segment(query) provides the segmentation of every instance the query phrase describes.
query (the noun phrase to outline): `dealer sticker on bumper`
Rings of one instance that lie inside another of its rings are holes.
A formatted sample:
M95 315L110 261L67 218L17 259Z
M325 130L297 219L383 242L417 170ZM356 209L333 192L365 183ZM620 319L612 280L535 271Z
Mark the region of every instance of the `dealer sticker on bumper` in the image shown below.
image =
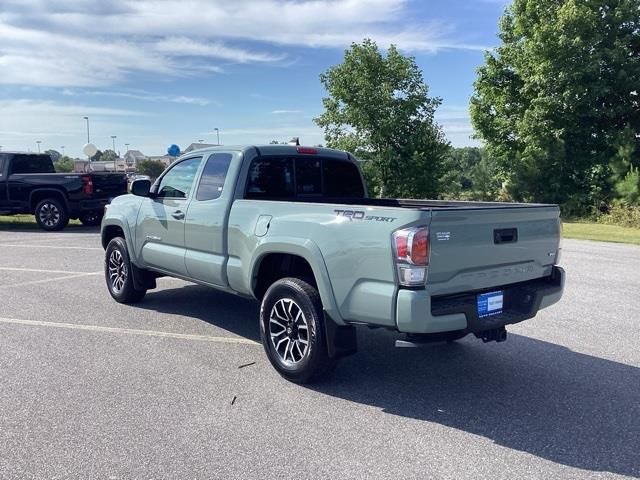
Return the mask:
M497 291L477 295L477 308L478 316L481 318L499 314L503 312L503 302L504 296L502 291Z

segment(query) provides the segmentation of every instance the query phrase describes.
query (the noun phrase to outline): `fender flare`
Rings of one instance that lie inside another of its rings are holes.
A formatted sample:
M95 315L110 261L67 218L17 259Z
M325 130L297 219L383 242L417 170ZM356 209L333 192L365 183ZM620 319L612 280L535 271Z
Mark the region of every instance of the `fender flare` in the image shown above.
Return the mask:
M312 240L308 239L285 237L268 236L258 244L253 253L245 279L246 284L252 293L259 266L264 257L269 254L287 254L296 255L305 259L311 267L313 272L324 309L337 325L346 325L338 309L337 304L326 265L320 249Z
M52 187L48 187L44 188L37 188L32 190L29 194L29 210L35 210L36 205L33 200L33 197L37 194L42 193L46 193L49 195L53 195L61 198L68 213L70 208L68 199L66 193L67 193L64 189ZM46 196L42 197L46 199Z

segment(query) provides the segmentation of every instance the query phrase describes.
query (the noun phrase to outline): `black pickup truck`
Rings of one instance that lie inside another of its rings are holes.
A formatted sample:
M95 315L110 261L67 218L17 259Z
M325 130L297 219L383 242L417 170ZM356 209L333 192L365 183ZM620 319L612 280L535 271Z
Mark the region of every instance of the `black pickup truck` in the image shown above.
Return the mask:
M13 152L0 152L0 215L23 214L34 214L38 225L43 229L49 231L62 230L68 223L69 219L79 219L85 225L95 226L101 222L105 206L114 197L127 193L127 180L125 174L111 173L55 173L55 168L50 155Z

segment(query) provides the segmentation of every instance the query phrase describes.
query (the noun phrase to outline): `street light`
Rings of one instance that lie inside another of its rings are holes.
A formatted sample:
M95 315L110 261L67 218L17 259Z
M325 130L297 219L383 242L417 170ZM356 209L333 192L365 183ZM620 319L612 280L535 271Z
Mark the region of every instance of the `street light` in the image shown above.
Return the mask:
M65 147L64 145L60 147L62 151L62 155L65 156Z
M114 158L114 171L118 170L117 169L116 161L117 157L115 143L115 139L118 137L115 135L111 135L111 137L113 144L113 151L115 155Z
M220 128L216 127L215 126L214 131L216 131L217 135L217 145L220 145L220 142L219 129Z
M90 142L89 122L89 117L87 116L82 117L86 120L87 132L87 144L91 143Z
M39 140L37 141L36 141L38 149L38 153L40 153L41 152L40 147L41 141Z
M129 145L130 145L129 143L125 143L126 151L127 153L129 150Z

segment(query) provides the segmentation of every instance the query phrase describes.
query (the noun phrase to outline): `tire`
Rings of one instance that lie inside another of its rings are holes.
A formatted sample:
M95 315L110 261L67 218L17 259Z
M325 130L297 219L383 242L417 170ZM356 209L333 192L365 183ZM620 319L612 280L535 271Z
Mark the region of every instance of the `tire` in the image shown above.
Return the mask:
M34 211L36 221L40 228L46 231L58 231L64 229L67 225L69 221L68 213L65 205L58 198L46 198L38 203Z
M82 214L79 218L80 222L85 226L91 226L89 227L99 226L102 220L103 214L99 212L90 212Z
M120 303L127 304L135 303L141 300L146 294L146 289L140 290L136 289L133 282L131 265L125 241L123 237L115 237L109 243L105 252L105 278L108 290L113 299Z
M260 316L261 337L264 349L270 362L280 375L293 382L301 384L308 383L326 376L335 366L336 361L328 356L325 336L323 308L318 291L306 281L295 278L285 278L275 282L266 292L261 305Z

